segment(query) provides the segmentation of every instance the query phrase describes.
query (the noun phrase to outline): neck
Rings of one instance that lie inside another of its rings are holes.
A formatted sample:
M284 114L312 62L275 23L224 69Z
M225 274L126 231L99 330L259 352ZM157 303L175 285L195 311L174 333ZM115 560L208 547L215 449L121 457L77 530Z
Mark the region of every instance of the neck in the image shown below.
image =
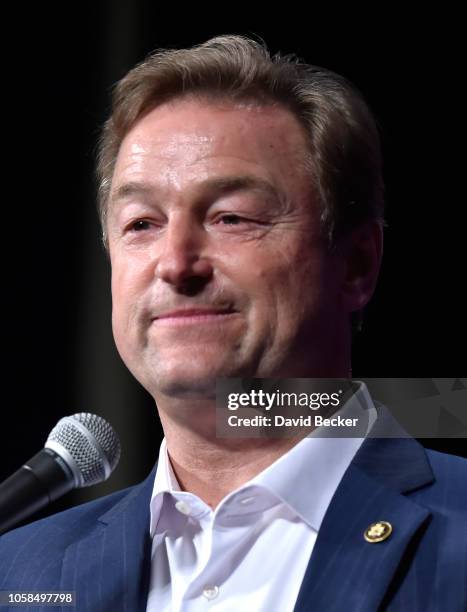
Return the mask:
M157 395L156 400L172 467L181 489L195 494L212 508L215 508L224 497L256 476L292 448L307 435L308 431L301 431L293 437L229 438L219 438L216 434L216 404L214 399L196 398L177 398ZM350 366L327 375L331 378L344 378L349 375Z
M192 492L214 509L225 496L256 476L289 450L305 436L306 431L294 437L282 438L216 438L215 402L196 400L178 400L175 405L171 400L170 410L159 398L157 403L172 467L182 490Z

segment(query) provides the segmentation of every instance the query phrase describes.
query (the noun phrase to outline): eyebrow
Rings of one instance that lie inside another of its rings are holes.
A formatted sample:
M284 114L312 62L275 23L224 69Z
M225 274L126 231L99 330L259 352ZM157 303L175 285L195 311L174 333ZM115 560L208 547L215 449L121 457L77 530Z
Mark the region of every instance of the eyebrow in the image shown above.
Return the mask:
M228 194L233 192L250 190L263 192L279 200L279 194L274 186L268 181L262 178L248 175L240 175L236 176L214 177L202 182L198 187L199 191L217 194ZM111 197L112 201L123 200L134 195L147 196L161 193L162 189L155 183L151 183L134 181L130 181L119 186Z

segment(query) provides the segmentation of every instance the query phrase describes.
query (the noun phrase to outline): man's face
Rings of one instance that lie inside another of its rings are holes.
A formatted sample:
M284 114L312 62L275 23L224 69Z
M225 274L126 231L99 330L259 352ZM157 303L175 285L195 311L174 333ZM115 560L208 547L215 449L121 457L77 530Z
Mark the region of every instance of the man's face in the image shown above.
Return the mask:
M109 244L112 268L113 327L117 348L130 371L153 395L213 397L217 376L299 377L341 374L331 371L335 341L346 320L339 301L339 265L325 250L319 231L319 207L313 195L304 161L307 150L302 128L287 109L179 99L152 110L138 122L122 141L112 182L108 218Z

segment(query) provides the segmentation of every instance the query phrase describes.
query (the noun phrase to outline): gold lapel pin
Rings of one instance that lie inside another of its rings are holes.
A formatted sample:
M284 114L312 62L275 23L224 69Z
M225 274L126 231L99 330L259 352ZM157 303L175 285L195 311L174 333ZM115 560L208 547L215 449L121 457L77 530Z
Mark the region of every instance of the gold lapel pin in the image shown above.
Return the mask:
M377 543L385 540L390 537L393 530L392 526L389 522L385 521L379 521L372 524L365 530L364 534L364 538L367 542L372 543Z

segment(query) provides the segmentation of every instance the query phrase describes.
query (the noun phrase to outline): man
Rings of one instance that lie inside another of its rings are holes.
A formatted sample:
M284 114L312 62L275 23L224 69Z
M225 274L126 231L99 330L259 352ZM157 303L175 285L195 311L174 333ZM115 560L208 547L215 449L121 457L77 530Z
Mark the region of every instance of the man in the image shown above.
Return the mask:
M0 588L4 590L76 590L78 610L261 610L276 611L465 610L467 464L460 459L426 451L411 438L365 439L361 437L333 438L305 437L217 438L215 402L216 382L220 377L351 378L351 337L376 286L382 253L382 181L378 136L370 112L355 89L340 76L285 58L272 58L257 42L225 35L195 48L157 53L130 72L116 88L112 115L103 132L99 161L101 220L112 268L113 328L117 347L128 368L155 399L165 434L156 468L143 484L16 530L0 539ZM360 384L357 401L343 407L354 416L375 411L365 386Z

